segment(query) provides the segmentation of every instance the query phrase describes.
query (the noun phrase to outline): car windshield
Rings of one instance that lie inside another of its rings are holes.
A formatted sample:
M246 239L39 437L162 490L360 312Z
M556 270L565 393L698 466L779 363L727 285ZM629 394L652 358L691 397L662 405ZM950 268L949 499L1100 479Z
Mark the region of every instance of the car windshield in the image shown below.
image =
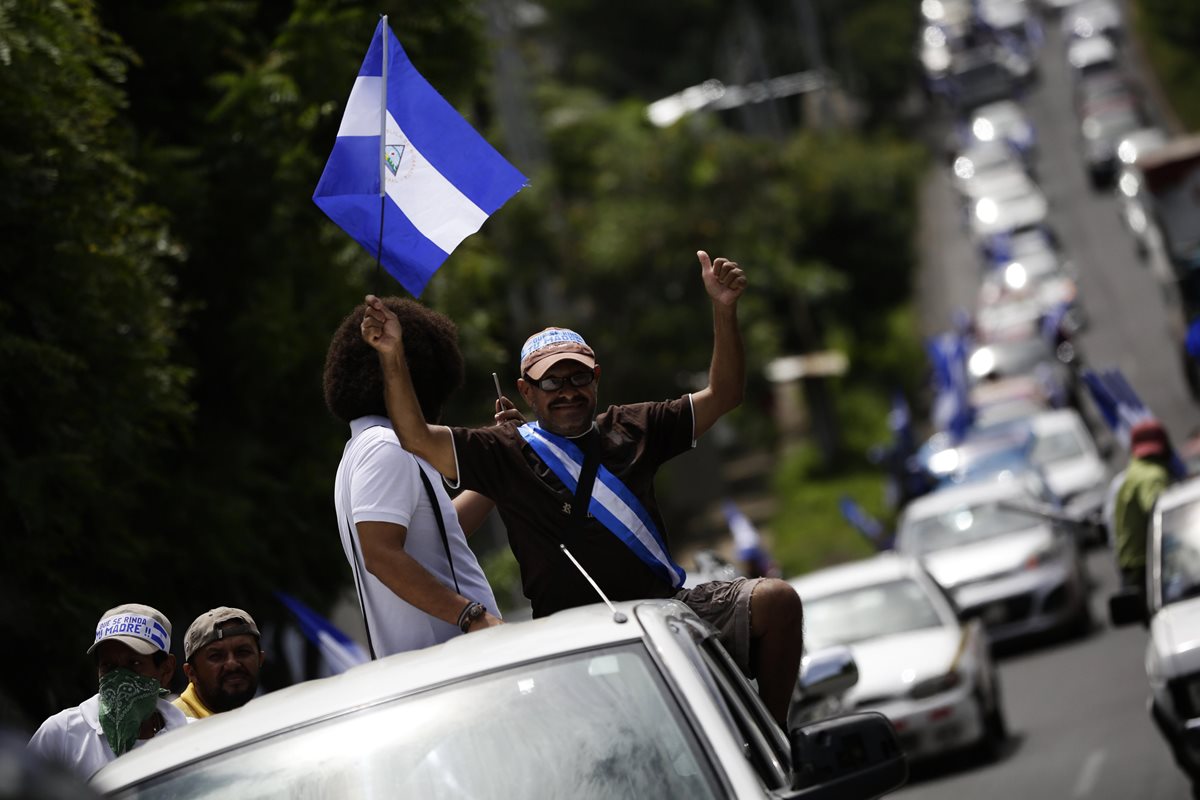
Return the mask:
M546 798L715 797L714 777L642 645L631 645L567 656L469 679L297 729L185 766L114 795L119 798L145 800L205 798L327 798L331 797L494 798Z
M825 596L805 598L805 626L806 648L811 651L831 646L852 644L911 631L939 627L944 624L926 593L917 582L910 578L868 586Z
M1166 605L1200 595L1200 501L1163 511L1161 523L1162 571L1161 577L1162 603Z
M1071 430L1064 430L1038 435L1034 442L1030 458L1033 463L1039 466L1082 456L1086 451L1077 431Z
M916 552L925 553L960 546L989 538L1030 528L1034 523L1029 513L1003 507L997 501L968 506L964 505L922 518L907 518L902 526L899 537L902 549Z

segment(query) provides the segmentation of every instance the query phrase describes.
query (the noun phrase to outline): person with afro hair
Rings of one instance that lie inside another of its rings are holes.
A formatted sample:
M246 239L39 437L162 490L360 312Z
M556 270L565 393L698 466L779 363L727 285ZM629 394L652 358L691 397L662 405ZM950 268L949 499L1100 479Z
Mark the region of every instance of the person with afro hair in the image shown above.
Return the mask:
M383 379L378 353L360 337L365 306L360 304L343 320L333 336L326 358L323 380L325 403L333 415L350 426L350 436L337 471L334 495L342 545L353 572L373 657L379 657L438 644L456 635L501 623L493 593L467 541L459 516L436 469L402 447L387 415ZM404 324L407 362L423 417L435 424L448 397L463 383L464 367L453 321L412 300L390 297L382 301Z

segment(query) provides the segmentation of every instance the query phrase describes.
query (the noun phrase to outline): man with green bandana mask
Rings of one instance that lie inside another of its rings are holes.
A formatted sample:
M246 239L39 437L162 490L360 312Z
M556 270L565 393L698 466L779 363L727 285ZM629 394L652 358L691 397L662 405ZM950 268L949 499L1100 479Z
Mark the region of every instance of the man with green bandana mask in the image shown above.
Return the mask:
M164 698L176 667L176 657L170 653L171 625L164 615L149 606L127 603L105 612L97 626L94 642L87 652L95 657L99 682L99 692L76 707L64 710L46 720L31 738L28 748L47 759L63 764L85 779L114 759L158 734L186 726L188 718Z

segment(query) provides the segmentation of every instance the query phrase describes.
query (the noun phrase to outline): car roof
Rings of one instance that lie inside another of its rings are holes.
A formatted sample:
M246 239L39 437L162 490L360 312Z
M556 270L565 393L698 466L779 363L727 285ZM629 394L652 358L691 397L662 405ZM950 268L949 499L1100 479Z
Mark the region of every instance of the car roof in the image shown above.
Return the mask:
M1200 476L1195 476L1167 488L1158 499L1155 511L1160 512L1200 501Z
M242 708L212 716L168 737L156 738L102 769L104 788L121 787L261 738L477 675L560 655L642 639L646 633L638 614L669 616L684 610L683 605L670 601L638 601L613 604L628 620L619 624L605 605L597 604L567 610L540 619L498 626L456 637L440 645L375 660L331 677L303 682L256 698ZM176 748L170 759L165 761L158 753L164 747Z
M1077 410L1070 408L1063 408L1045 411L1037 414L1029 419L1029 423L1036 435L1043 435L1059 431L1079 431L1083 425L1083 421Z
M1025 485L1013 476L1006 476L988 480L983 480L944 487L914 500L905 508L904 517L914 519L939 514L962 506L1002 499L1029 498L1029 492Z
M1084 39L1077 39L1068 44L1068 59L1072 65L1078 68L1102 62L1112 61L1116 55L1116 50L1110 39L1102 35L1097 35Z
M920 574L921 568L915 559L892 552L860 560L845 563L821 569L792 578L788 581L803 599L820 597L862 587L871 586L906 578L912 578Z

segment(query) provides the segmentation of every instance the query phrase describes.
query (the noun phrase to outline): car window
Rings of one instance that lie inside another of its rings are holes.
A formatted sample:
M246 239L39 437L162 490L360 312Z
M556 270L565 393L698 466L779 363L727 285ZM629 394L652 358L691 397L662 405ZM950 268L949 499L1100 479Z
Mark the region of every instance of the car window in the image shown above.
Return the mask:
M929 552L962 545L992 537L1030 528L1032 524L1029 514L1001 507L998 503L982 503L970 506L963 506L921 518L907 518L900 533L900 539L903 549L915 552Z
M1038 466L1085 455L1086 451L1078 431L1069 429L1036 436L1031 453L1031 461Z
M820 597L806 597L805 602L806 645L810 651L837 645L848 645L912 631L941 627L946 624L924 589L914 580L907 578L858 588Z
M125 799L258 798L398 797L431 798L544 798L717 797L716 778L643 645L629 645L564 656L462 681L295 730L178 769L115 795Z
M1200 595L1200 503L1192 503L1164 511L1161 516L1161 570L1162 604L1166 605Z

